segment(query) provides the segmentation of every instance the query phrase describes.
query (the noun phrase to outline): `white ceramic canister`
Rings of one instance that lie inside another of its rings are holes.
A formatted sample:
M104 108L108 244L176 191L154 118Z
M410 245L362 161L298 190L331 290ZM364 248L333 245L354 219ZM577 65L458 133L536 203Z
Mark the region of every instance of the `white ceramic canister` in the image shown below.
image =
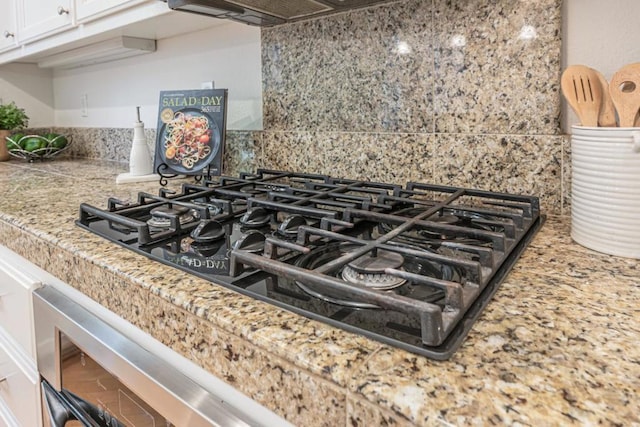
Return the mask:
M640 259L640 128L603 128L572 126L571 144L572 154L572 178L571 235L574 241L588 248L607 254Z

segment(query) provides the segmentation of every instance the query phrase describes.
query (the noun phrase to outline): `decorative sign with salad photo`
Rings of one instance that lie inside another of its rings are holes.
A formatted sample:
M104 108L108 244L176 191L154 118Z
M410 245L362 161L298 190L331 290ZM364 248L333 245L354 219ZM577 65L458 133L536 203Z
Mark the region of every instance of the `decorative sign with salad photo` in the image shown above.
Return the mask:
M175 174L180 175L199 175L212 176L221 174L225 140L226 120L227 89L203 89L201 90L167 91L160 91L156 148L154 162L154 170L163 175Z

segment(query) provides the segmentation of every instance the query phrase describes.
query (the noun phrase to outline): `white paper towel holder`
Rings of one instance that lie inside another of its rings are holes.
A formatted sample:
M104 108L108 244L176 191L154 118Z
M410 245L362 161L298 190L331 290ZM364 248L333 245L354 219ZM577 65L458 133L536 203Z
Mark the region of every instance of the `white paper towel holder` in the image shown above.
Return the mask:
M131 151L129 159L129 172L120 174L116 178L116 184L125 183L154 181L161 179L158 174L153 173L153 163L151 153L148 147L144 133L144 124L140 119L140 107L136 107L137 113L137 120L133 126L134 132Z

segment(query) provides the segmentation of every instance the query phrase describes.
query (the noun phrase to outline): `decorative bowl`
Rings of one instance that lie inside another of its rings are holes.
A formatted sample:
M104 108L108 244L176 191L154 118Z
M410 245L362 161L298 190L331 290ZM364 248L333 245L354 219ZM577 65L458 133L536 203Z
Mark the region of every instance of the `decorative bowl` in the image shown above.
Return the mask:
M18 134L6 137L8 151L10 155L32 162L36 160L44 160L53 158L68 149L71 144L71 138L63 135L51 133L43 136L39 135L24 135Z

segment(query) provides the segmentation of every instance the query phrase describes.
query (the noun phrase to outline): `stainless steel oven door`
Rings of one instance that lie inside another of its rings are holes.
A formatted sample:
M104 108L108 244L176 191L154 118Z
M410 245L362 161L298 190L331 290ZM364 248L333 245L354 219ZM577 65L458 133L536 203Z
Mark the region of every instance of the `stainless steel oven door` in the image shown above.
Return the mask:
M59 427L75 425L94 427L125 427L125 425L111 415L108 409L106 410L101 406L96 406L63 388L60 392L54 389L47 381L43 379L41 385L46 414L45 414L44 425L50 427ZM149 420L152 424L129 424L132 425L164 425L162 424L156 424L154 420ZM103 400L98 397L98 401ZM168 426L172 424L167 422Z
M69 425L118 427L123 426L219 426L248 426L241 414L222 404L222 399L213 395L160 358L146 350L52 287L44 286L34 291L33 297L38 368L42 378L42 387L46 418L52 427L64 426L70 420Z
M60 372L61 386L59 391L42 378L41 387L46 419L51 427L60 427L68 425L79 425L106 427L142 426L172 426L172 423L156 411L135 393L127 387L115 376L106 370L88 355L61 331L60 334Z

